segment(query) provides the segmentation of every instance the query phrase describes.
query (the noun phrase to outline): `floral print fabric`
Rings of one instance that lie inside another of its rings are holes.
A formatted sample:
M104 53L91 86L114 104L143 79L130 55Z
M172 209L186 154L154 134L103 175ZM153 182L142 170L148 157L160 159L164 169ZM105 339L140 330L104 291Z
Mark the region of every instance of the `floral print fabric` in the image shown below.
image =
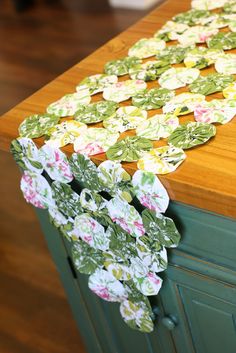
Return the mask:
M103 97L105 100L112 101L118 103L126 100L142 91L146 88L146 83L142 80L126 80L113 85L110 87L105 89L103 93Z
M175 93L172 91L165 88L154 88L149 90L145 90L140 93L136 95L132 98L132 104L143 109L149 110L154 109L158 109L162 107L167 102L172 98L174 97Z
M129 49L128 54L129 56L133 57L133 56L137 57L141 59L147 58L155 55L160 51L165 48L166 44L165 41L161 40L157 38L145 38L141 39L137 42Z
M195 119L198 122L209 123L217 123L224 124L229 122L236 114L236 101L233 99L216 99L209 102L203 102L195 107L194 111L194 115Z
M38 149L32 140L28 138L19 138L17 139L12 141L11 146L11 152L16 162L19 166L21 169L26 170L41 174L43 170L43 166L40 160L39 152Z
M46 134L50 129L51 128L57 124L60 118L56 116L48 114L36 114L26 118L20 125L19 128L19 134L21 137L36 138L40 137Z
M113 60L106 63L104 67L104 70L106 74L113 75L122 76L128 74L130 68L139 64L141 64L141 59L131 56L133 57L125 57L117 60Z
M76 87L76 91L82 94L83 91L88 91L90 95L93 95L97 93L101 92L106 88L114 84L118 81L118 79L116 75L98 74L84 78ZM83 104L82 101L81 104Z
M163 73L160 77L158 81L161 87L168 89L175 89L186 86L186 85L191 83L196 80L200 73L201 72L197 69L179 68L171 68Z
M67 94L61 98L57 101L52 103L47 107L47 111L49 114L53 114L60 117L73 116L81 104L85 104L87 105L89 104L91 99L88 90L84 90L76 93L68 94Z
M158 140L161 138L165 138L169 136L177 127L179 125L179 121L177 117L175 115L171 114L163 114L159 115L155 115L152 117L146 120L142 123L137 126L136 132L137 136L143 137L152 140Z
M201 94L186 93L182 93L174 97L168 102L167 102L163 108L163 112L167 114L167 113L171 113L176 115L176 116L188 114L192 112L193 112L195 106L205 100L205 96Z

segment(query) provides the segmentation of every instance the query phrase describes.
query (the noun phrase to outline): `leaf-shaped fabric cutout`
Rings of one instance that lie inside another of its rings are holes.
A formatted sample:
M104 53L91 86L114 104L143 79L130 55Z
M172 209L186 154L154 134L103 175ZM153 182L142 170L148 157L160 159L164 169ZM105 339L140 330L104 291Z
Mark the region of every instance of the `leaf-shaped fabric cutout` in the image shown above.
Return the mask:
M223 50L219 49L210 49L203 47L200 46L188 52L186 56L185 55L184 63L186 67L191 68L196 68L201 69L206 67L214 63L220 57L224 54Z
M215 68L218 73L225 74L236 74L236 54L225 54L225 55L217 59L217 60L215 63Z
M90 211L95 212L103 210L106 206L106 200L102 198L102 196L93 191L86 188L83 188L80 194L80 202L82 207L86 210Z
M41 174L43 170L43 165L42 165L38 151L38 149L32 140L28 138L19 138L12 141L11 144L10 150L15 160L19 167L25 170L31 171L35 173Z
M84 133L87 128L88 127L84 124L74 120L70 120L68 121L64 121L60 124L55 125L54 127L50 129L47 133L49 139L45 143L49 145L56 148L62 147L68 144L73 144L74 140L82 134Z
M84 90L82 91L70 94L67 94L58 100L50 104L47 108L47 112L51 114L53 114L60 117L73 116L81 104L86 105L90 104L91 98L88 90Z
M138 170L134 174L132 178L132 183L134 192L136 196L139 200L141 204L147 208L156 212L157 214L165 212L168 206L169 202L169 197L167 191L159 180L157 176L150 172Z
M148 272L148 274L144 277L136 277L134 276L133 280L137 289L140 290L141 293L148 296L157 295L161 288L162 284L162 279L154 273L152 272Z
M188 24L190 26L197 25L195 24L200 24L203 19L208 18L210 17L211 13L210 11L202 10L192 9L185 12L181 13L180 13L173 17L173 21L180 23Z
M102 268L103 267L104 259L102 251L95 249L91 247L83 241L77 241L77 242L73 244L72 251L72 256L74 264L77 270L81 273L85 274L89 274L89 275L95 272L98 268Z
M217 99L206 102L208 101L203 102L195 107L194 112L194 117L197 122L210 123L217 123L224 124L229 122L236 114L236 103L235 99Z
M127 325L133 329L135 329L145 333L149 333L153 331L154 330L154 326L150 312L149 308L142 302L138 303L139 302L132 302L129 300L125 300L121 303L120 308L120 312L122 317Z
M207 41L207 46L210 48L219 49L228 50L236 48L236 33L232 32L220 32L208 40Z
M106 154L108 158L108 159L113 160L131 162L136 161L146 152L150 150L153 146L152 142L148 139L136 136L130 137L129 136L125 138L121 140L120 140L111 147L108 150Z
M55 203L52 194L51 188L47 181L42 175L34 173L35 172L29 171L24 171L24 172L21 179L20 187L26 202L30 203L34 206L38 208L46 209L50 207L54 207Z
M161 29L156 32L155 31L154 37L157 38L165 40L165 41L174 40L178 39L178 35L181 34L186 31L189 27L188 25L183 23L171 21L167 21L161 28Z
M110 61L105 64L104 69L105 73L110 75L114 75L121 76L128 74L129 69L134 66L141 63L141 59L140 59L136 57L126 57L119 59Z
M232 99L236 99L236 82L234 82L230 84L223 90L223 95L225 98Z
M225 75L217 73L213 73L206 76L199 76L193 83L189 85L189 90L194 93L200 93L198 94L208 95L217 92L221 91L225 88L232 82L234 81L234 77L231 75Z
M80 203L79 196L76 192L73 191L70 185L56 181L52 183L52 189L53 197L60 212L69 217L75 217L83 212L83 209Z
M98 179L97 168L95 164L85 155L74 153L73 153L70 158L69 162L72 172L76 179L82 186L95 191L100 191L100 184Z
M155 174L166 174L172 172L177 169L178 166L185 160L186 156L184 152L181 148L177 148L168 146L164 146L162 147L156 148L145 154L137 163L138 169L147 171L152 172Z
M143 58L147 58L157 54L159 50L160 51L165 48L166 44L165 41L161 40L157 38L142 38L137 42L129 49L128 54L130 56L134 56L143 59Z
M200 145L205 143L216 134L216 129L214 125L206 123L196 122L185 122L187 123L181 125L172 133L168 139L168 143L173 146L178 148L187 149Z
M201 72L197 69L180 68L173 68L172 66L172 68L164 72L160 77L158 81L161 87L169 89L175 89L186 86L186 85L191 83L196 80L200 73Z
M129 69L129 76L133 79L148 81L152 81L157 79L164 72L171 67L168 61L161 60L157 60L155 61L148 61L142 64L139 64Z
M178 126L179 125L179 121L176 115L170 114L160 114L162 115L156 114L158 115L155 115L138 125L136 132L137 136L139 136L150 139L151 140L158 140L161 138L165 138L169 136Z
M104 127L110 131L114 133L117 132L123 132L127 130L135 129L141 122L146 120L147 118L147 113L145 110L141 110L141 109L134 106L126 106L124 107L120 107L116 112L116 114L105 120L103 122Z
M133 105L147 110L154 109L158 109L162 107L167 102L172 98L174 97L175 93L172 91L168 89L164 88L152 88L154 89L147 90L147 89L140 93L136 95L132 98L132 103Z
M194 46L188 46L174 45L170 45L172 46L168 46L157 54L157 59L161 60L165 60L169 62L171 64L176 64L181 63L184 59L186 55L189 51L193 49Z
M19 130L19 134L21 137L36 138L40 137L46 134L51 128L57 124L60 118L58 116L47 114L36 114L28 117L21 123L18 130Z
M119 197L115 197L108 201L107 206L108 212L113 222L114 222L119 225L127 232L134 237L138 237L143 235L145 233L145 229L144 229L141 217L135 208L123 200L122 201Z
M194 111L195 106L205 100L205 96L201 94L197 94L186 92L184 92L174 97L168 102L167 102L163 108L163 112L166 113L171 113L176 115L177 116L188 114Z
M57 148L54 148L48 145L43 145L39 150L39 155L42 162L44 168L50 177L51 179L67 183L71 182L73 179L73 174L72 174L68 160L65 154Z
M94 155L106 152L109 148L115 144L119 136L119 133L112 133L106 129L100 128L90 128L86 130L84 134L78 137L74 142L74 148L75 152L88 155Z
M211 27L196 25L198 26L191 27L188 29L182 34L178 36L178 40L180 44L187 46L192 45L198 43L204 43L211 38L217 34L219 30L216 28L211 28Z
M148 235L151 239L158 241L161 245L169 248L176 247L178 244L180 240L180 235L175 225L173 220L160 214L159 213L158 218L155 213L152 211L146 209L142 213L142 217L145 228Z
M112 302L121 302L127 298L127 292L124 287L122 283L115 278L114 276L107 271L102 269L98 269L91 275L90 275L88 283L89 288L97 295L104 300Z
M102 121L112 116L115 112L118 107L119 107L117 103L113 102L105 101L98 101L100 102L93 103L87 106L83 106L81 105L74 115L75 120L88 124L95 123Z
M109 245L109 237L106 236L106 233L104 227L100 224L88 214L86 212L75 217L74 226L73 230L71 231L71 235L72 239L81 239L85 242L90 246L96 249L98 249L104 251L108 249Z
M103 98L106 100L116 102L118 103L126 100L144 90L147 86L147 84L142 80L127 80L125 81L119 82L105 89L103 93Z
M90 95L93 95L97 93L101 92L106 88L112 85L118 81L118 79L116 75L98 74L94 74L96 75L89 76L82 80L76 87L76 91L79 92L86 90L88 90Z

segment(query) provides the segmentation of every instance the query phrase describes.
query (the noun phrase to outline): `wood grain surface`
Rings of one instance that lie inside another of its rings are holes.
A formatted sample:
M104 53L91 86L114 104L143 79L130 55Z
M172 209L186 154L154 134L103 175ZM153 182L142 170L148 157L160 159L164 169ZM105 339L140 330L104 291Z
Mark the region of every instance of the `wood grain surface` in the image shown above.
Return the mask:
M236 147L235 142L236 122L234 118L230 123L217 127L217 135L204 145L186 151L187 159L175 172L159 177L168 191L171 199L231 217L236 217ZM89 75L102 72L104 65L107 61L127 55L128 48L139 39L145 37L150 37L168 20L177 13L190 9L190 0L177 1L170 0L165 2L159 7L133 26L97 50L92 54L8 112L0 119L0 150L9 150L10 141L18 136L18 126L24 118L34 113L41 113L45 112L47 105L67 93L74 92L76 84L85 77ZM132 174L137 168L135 163L124 163L125 169ZM97 164L106 159L105 154L100 154L92 158ZM193 120L193 114L180 118L180 123L189 120ZM72 146L67 146L62 149L70 155L73 151ZM220 93L212 95L206 99L219 98L224 98ZM214 68L201 70L201 74L205 75L214 70ZM155 147L163 145L167 142L164 140L155 142ZM101 95L97 94L91 101L101 100ZM162 110L150 111L149 116L154 115ZM149 88L157 86L156 82L148 83ZM34 140L39 145L43 145L43 139ZM176 93L187 91L187 89L178 89ZM128 132L121 134L121 138L133 132ZM128 79L128 76L124 76L120 80ZM120 104L129 105L130 101Z

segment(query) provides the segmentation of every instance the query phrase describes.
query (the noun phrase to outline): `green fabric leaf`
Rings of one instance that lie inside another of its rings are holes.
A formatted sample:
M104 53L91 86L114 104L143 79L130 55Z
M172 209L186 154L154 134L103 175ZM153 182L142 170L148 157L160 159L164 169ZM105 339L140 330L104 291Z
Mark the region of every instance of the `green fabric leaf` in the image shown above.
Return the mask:
M147 110L154 109L158 109L165 105L170 99L174 97L175 93L172 91L168 89L164 88L152 88L154 89L147 90L147 89L140 93L136 95L132 98L132 103L133 105Z
M83 210L80 203L79 196L79 195L72 190L70 186L70 185L56 181L54 181L51 186L53 195L53 197L60 212L69 217L75 217L83 212Z
M89 76L83 79L76 87L76 91L78 92L83 91L88 89L91 96L92 95L101 92L106 88L110 86L118 81L118 79L115 75L99 74L94 74L96 75Z
M37 138L47 134L48 131L59 122L60 118L60 117L54 115L46 114L36 114L26 118L20 125L19 128L19 135L23 137L33 138Z
M131 137L127 137L119 141L111 147L110 147L106 153L108 159L113 160L130 162L137 161L145 152L150 150L153 146L152 142L146 138L142 138L137 136Z
M104 67L104 71L106 74L113 75L122 76L128 74L129 69L136 65L140 64L142 60L136 57L125 57L117 60L113 60L106 63Z
M209 17L211 15L210 11L203 10L191 9L191 10L181 13L180 13L173 17L173 21L180 23L184 23L190 26L197 25L195 24L200 24L202 19Z
M69 161L70 166L73 174L76 180L85 187L92 190L96 191L100 191L100 184L98 178L97 169L95 164L86 156L81 154L73 153Z
M162 60L168 61L171 64L176 64L181 63L184 59L187 53L192 49L193 49L193 46L189 46L171 45L173 46L168 46L157 54L157 59Z
M129 76L133 79L135 79L147 81L152 81L157 79L164 72L171 67L168 61L160 60L156 60L158 61L149 61L142 64L140 64L136 65L129 69Z
M193 83L189 85L189 90L194 93L199 93L204 95L208 95L217 92L221 91L225 88L232 82L234 81L234 77L231 75L227 75L215 73L216 74L210 74L206 76L199 76Z
M73 246L72 251L72 255L73 261L77 270L81 273L86 274L91 274L95 272L97 268L101 268L103 267L104 259L103 253L101 250L95 249L91 247L86 243L83 241L77 241Z
M134 329L138 330L142 332L149 333L153 331L154 327L154 326L150 312L149 308L142 302L139 303L137 302L134 303L128 300L126 300L121 303L120 308L120 312L126 324L133 329Z
M208 40L207 39L207 44L209 48L219 49L228 50L236 48L236 33L234 32L220 32L214 36Z
M151 211L147 209L142 212L142 219L147 233L150 238L151 239L159 242L162 246L169 247L176 247L178 244L180 240L180 235L175 225L173 220L167 217L165 217L161 215L157 217L154 211Z
M196 122L188 122L184 124L183 124L176 128L176 130L170 135L168 139L168 143L173 146L184 149L188 149L205 143L212 137L216 135L216 129L214 125L206 123Z
M109 101L100 101L95 103L85 106L87 105L81 105L74 115L75 120L77 120L86 124L96 123L104 120L113 115L119 106L117 103Z

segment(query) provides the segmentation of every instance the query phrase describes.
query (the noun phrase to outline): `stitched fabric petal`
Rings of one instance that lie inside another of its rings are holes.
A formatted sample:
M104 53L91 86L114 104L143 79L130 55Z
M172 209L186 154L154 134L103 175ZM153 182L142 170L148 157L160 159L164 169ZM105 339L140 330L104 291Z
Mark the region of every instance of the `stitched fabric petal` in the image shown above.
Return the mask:
M90 95L93 95L100 92L103 92L104 89L112 85L118 81L118 79L116 75L99 74L95 74L84 79L76 86L76 91L79 92L86 90L88 90Z
M188 46L174 45L170 45L172 46L168 46L157 54L157 59L161 60L165 60L169 62L171 64L176 64L181 63L184 59L188 52L194 48L194 46Z
M129 56L133 56L137 57L141 59L150 57L157 54L158 51L160 51L165 48L166 44L165 41L161 40L157 38L143 38L138 41L129 49L128 54Z
M72 144L77 137L84 133L87 128L88 127L84 124L74 120L70 120L68 121L64 121L60 124L56 125L47 132L47 134L49 138L45 143L49 145L56 148L62 147L68 144Z
M73 179L73 175L70 168L69 163L66 156L63 152L60 151L60 149L54 148L48 145L43 145L39 150L39 155L42 162L44 168L50 177L51 179L67 183L71 182Z
M186 156L184 152L181 148L177 148L168 146L165 146L157 148L151 150L147 153L138 161L137 165L138 169L147 171L151 172L155 174L166 174L172 172L177 169L178 166L185 160Z
M228 1L229 0L192 0L191 4L192 8L200 10L211 10L219 8L224 6Z
M145 277L138 277L134 276L133 279L134 282L137 289L143 294L148 296L157 295L161 288L162 284L162 279L154 273L149 271Z
M132 67L141 63L141 59L131 56L133 57L126 57L119 59L110 61L105 64L104 69L105 73L110 75L114 75L121 76L128 74L129 69Z
M123 132L127 130L135 129L141 122L146 120L147 118L147 113L145 110L141 110L140 108L132 106L124 106L126 107L121 107L117 110L115 115L110 117L103 121L103 124L105 128L114 133L117 132Z
M213 28L204 26L197 25L199 26L195 26L188 29L182 34L178 36L178 40L180 44L187 46L192 45L198 43L204 43L212 37L216 35L217 34L219 30L217 28Z
M201 69L206 67L216 62L219 57L224 55L224 52L220 49L210 49L203 47L198 47L194 49L190 51L189 51L185 57L184 62L185 66L189 68L196 68Z
M219 32L219 33L215 35L207 40L207 46L210 48L219 49L228 50L236 48L236 33L232 32Z
M21 179L20 187L25 199L27 203L31 203L34 206L38 208L46 209L55 205L54 201L52 197L51 187L43 176L39 174L37 174L31 171L24 171L24 172Z
M173 21L180 23L183 23L188 25L191 26L198 24L199 24L205 19L210 17L212 12L205 10L192 9L185 12L181 13L180 13L173 17Z
M103 93L103 98L106 100L116 102L118 103L126 100L144 90L147 86L147 84L142 80L127 80L125 81L119 82L105 89Z
M168 143L173 146L178 147L176 148L188 149L205 143L216 134L216 129L214 125L206 123L196 122L188 122L186 123L181 125L172 133L168 139Z
M136 136L130 137L129 136L125 138L121 140L120 140L111 147L108 150L106 154L108 159L118 161L123 161L130 162L137 161L145 152L150 150L153 146L152 142L148 139Z
M112 133L109 131L105 129L101 128L88 128L85 133L77 138L74 142L74 148L75 152L84 154L89 155L94 155L106 152L109 148L111 146L115 144L119 136L119 133Z
M146 110L157 109L161 108L164 104L174 97L175 93L172 91L165 88L155 88L148 90L144 90L144 91L136 95L132 98L132 103L133 105L141 108Z
M196 80L200 73L201 72L197 69L179 68L171 68L163 73L160 77L158 81L161 87L169 89L175 89L186 86L186 85L191 83Z
M102 268L103 267L104 259L102 251L95 249L91 247L83 241L77 241L77 242L73 244L72 250L72 254L73 262L76 268L80 273L87 274L91 274L95 272L98 268Z
M21 169L31 171L35 173L41 174L43 171L43 167L39 154L38 149L32 140L28 138L17 138L11 142L11 145L10 150L16 162Z
M134 174L132 178L132 183L134 192L136 196L142 205L151 210L155 211L157 214L165 212L168 206L169 202L169 198L168 194L166 190L160 181L157 176L150 172L139 170L137 170Z
M196 94L187 92L187 93L184 92L174 97L168 102L167 102L163 108L163 112L167 114L167 113L171 113L177 116L179 116L191 113L194 109L194 107L200 103L205 100L205 96L201 94Z
M236 54L225 54L225 55L217 59L217 60L215 63L215 68L218 73L225 74L236 74Z
M172 21L167 21L161 28L161 29L156 32L155 31L154 37L157 38L162 39L166 41L172 40L176 40L177 39L179 34L181 34L186 31L189 27L189 26L185 24Z
M168 61L160 60L154 60L152 61L148 61L142 64L140 64L136 65L129 69L129 76L133 79L148 81L152 81L158 78L164 72L171 67Z
M233 99L216 99L209 102L203 102L195 107L194 112L194 117L197 122L210 123L217 123L224 124L229 122L236 114L236 101Z
M90 274L88 285L89 287L93 292L104 300L112 302L121 302L126 299L128 294L123 285L120 281L119 281L111 274L107 271L102 269L97 269L91 276Z
M60 117L73 116L76 111L81 104L88 105L90 102L91 98L88 90L84 90L82 91L70 94L67 94L58 100L52 103L47 107L47 111L49 114L53 114Z
M169 114L163 114L159 115L157 114L138 125L136 132L137 136L139 136L150 139L151 140L158 140L161 138L165 138L169 136L177 127L179 124L179 119L175 116L177 115Z
M133 329L140 330L138 331L149 333L153 331L154 330L154 326L151 315L150 310L143 302L133 302L129 300L125 300L121 303L120 308L120 312L122 317L127 325Z
M57 124L60 118L57 116L52 115L48 114L36 114L26 118L20 125L18 131L19 129L19 134L21 137L36 138L40 137L46 134L50 129L51 128Z
M193 83L189 85L189 89L191 92L206 95L221 91L229 85L229 83L233 82L235 78L231 75L226 75L217 73L215 74L210 74L206 76L199 76Z
M74 118L82 123L88 124L95 123L102 121L112 116L115 112L118 107L119 107L117 103L113 102L106 101L101 101L94 103L87 106L82 106L82 104L76 112Z
M236 99L236 82L229 84L226 88L225 87L223 91L223 95L225 98L232 99Z

